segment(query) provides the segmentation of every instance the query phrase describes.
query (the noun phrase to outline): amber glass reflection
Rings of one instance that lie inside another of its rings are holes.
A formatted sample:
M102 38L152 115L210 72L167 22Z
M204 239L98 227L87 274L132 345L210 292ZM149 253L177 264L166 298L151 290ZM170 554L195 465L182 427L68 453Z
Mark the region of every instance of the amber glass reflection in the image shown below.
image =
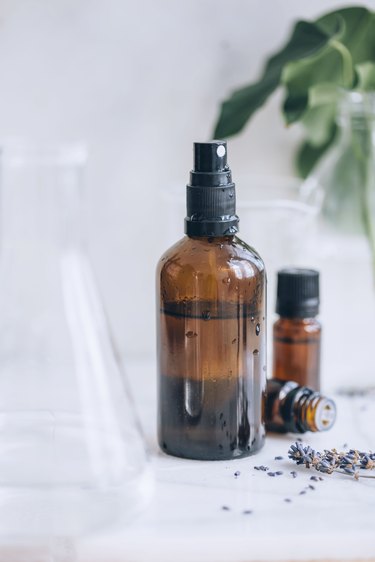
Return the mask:
M159 263L157 272L158 320L158 433L160 446L167 453L187 458L206 459L226 459L251 454L262 446L265 432L263 415L266 374L265 360L265 274L263 262L254 250L234 236L218 238L195 238L185 237L163 255Z

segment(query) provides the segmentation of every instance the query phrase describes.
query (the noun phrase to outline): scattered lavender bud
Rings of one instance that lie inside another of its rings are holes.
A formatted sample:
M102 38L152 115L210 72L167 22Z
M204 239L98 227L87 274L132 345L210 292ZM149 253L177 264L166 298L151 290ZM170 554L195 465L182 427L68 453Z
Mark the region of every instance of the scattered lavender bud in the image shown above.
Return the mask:
M283 471L276 471L275 474L278 475L278 476L283 474Z
M311 475L310 480L315 481L317 482L321 477L316 476L312 476Z
M293 501L289 498L285 498L284 500L286 503L290 503Z
M276 456L275 455L274 460L283 460L284 457L282 456Z
M296 437L296 441L301 442L303 441L302 438L298 437L297 439Z
M306 490L301 490L303 491L300 491L299 495L303 495L306 494Z
M253 468L258 471L260 470L260 467L258 466L254 466Z
M268 476L273 477L275 476L275 473L273 472L267 472Z
M252 510L246 509L248 510L244 510L243 513L244 514L248 515L246 514L252 514L253 513Z
M230 509L228 506L224 505L220 508L224 511L229 511Z
M319 476L318 479L319 477L319 481L323 481L325 479L323 477Z
M234 471L234 475L236 478L241 474L240 471L236 471L235 473Z
M291 471L290 473L294 479L295 478L297 477L297 472L293 471Z
M313 485L309 485L308 488L312 490L315 490L315 487Z
M346 452L339 452L334 448L329 450L325 449L322 453L314 450L310 446L301 444L298 440L290 446L288 453L288 457L299 465L303 465L307 468L313 468L322 473L331 474L335 471L352 476L357 480L361 476L360 472L363 470L370 470L375 469L375 457L374 453L368 453L353 449ZM375 478L375 476L365 476L369 478Z

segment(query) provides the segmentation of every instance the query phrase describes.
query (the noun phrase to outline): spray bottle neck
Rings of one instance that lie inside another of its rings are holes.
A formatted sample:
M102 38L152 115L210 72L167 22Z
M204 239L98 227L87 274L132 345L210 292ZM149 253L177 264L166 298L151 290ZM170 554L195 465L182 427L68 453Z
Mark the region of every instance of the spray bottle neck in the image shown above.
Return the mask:
M194 143L194 168L190 174L190 182L187 186L187 215L185 221L185 232L188 236L205 237L215 237L230 236L237 233L239 220L236 214L235 185L232 181L231 172L227 164L227 150L225 141L214 141L207 143Z

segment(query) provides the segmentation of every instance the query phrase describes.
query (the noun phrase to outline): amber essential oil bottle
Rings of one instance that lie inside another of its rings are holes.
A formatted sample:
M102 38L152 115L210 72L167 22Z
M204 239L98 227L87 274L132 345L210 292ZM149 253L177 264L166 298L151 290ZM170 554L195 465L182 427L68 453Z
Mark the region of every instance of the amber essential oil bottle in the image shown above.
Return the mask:
M266 427L267 431L282 433L290 432L295 433L304 433L308 431L325 431L331 428L335 421L336 417L336 407L333 401L310 388L299 386L295 381L284 381L270 378L267 383L266 420Z
M302 386L306 386L318 391L320 387L320 360L321 326L316 317L319 311L319 274L316 270L292 268L294 269L284 269L278 272L277 300L276 311L280 317L273 326L273 378L288 381L293 380Z
M180 457L209 460L238 458L252 454L263 445L265 436L264 415L264 403L266 379L266 346L265 319L266 279L263 261L255 251L237 237L238 223L235 206L235 188L227 162L227 148L224 140L194 144L194 165L187 188L187 216L185 220L185 236L164 254L159 262L157 270L158 427L159 445L166 453Z

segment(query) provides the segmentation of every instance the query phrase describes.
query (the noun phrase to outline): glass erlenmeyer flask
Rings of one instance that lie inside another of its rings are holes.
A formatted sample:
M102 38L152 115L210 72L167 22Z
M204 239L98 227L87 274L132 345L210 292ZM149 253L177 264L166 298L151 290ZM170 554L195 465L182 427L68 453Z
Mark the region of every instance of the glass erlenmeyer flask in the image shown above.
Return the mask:
M53 532L78 533L107 522L119 514L132 514L149 496L151 480L143 441L126 385L115 356L104 314L80 239L80 187L86 152L81 148L5 147L2 152L1 240L0 267L0 533L49 533Z

